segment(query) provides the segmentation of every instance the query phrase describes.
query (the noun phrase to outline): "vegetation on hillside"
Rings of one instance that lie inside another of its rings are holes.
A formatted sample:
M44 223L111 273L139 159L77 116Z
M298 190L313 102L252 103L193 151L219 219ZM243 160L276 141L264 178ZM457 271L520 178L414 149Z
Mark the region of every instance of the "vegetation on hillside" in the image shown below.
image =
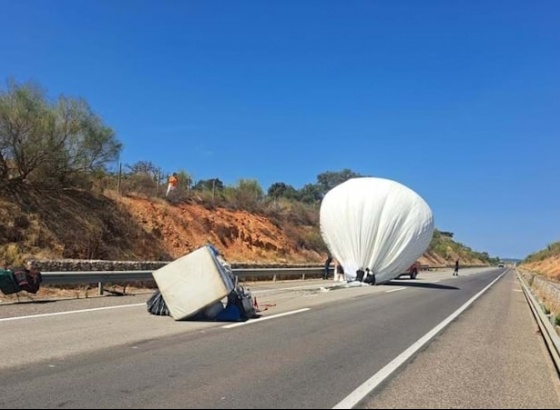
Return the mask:
M441 232L436 229L428 249L428 252L432 252L442 257L447 260L453 260L459 257L467 257L470 259L474 259L479 260L484 263L497 264L501 261L498 257L492 257L486 252L477 252L459 242L454 241L453 238L454 234L450 232Z
M560 257L560 242L556 242L548 245L547 248L529 255L524 261L523 263L529 263L540 262L550 258L556 257Z
M61 255L70 258L91 258L140 257L132 248L139 247L146 257L159 258L169 257L165 250L149 244L157 239L159 233L144 233L143 226L125 223L128 214L117 207L111 197L139 196L156 200L164 197L169 172L148 160L122 165L115 170L114 165L123 148L112 129L99 118L84 100L61 96L52 101L39 86L10 81L4 91L0 90L0 204L0 258L15 260L26 251L59 246ZM200 205L209 210L225 209L233 211L245 211L265 217L284 232L300 250L309 250L324 254L326 248L319 231L319 204L329 190L351 178L363 176L348 169L336 172L328 171L318 175L315 183L309 183L299 189L279 180L265 190L255 179L242 179L228 187L217 177L196 181L187 170L178 170L179 185L172 198L174 203ZM458 257L480 260L485 263L497 263L487 253L476 252L452 239L453 233L436 231L429 250L447 260ZM228 236L231 230L223 229Z
M6 91L0 91L0 189L19 188L25 182L40 184L44 187L53 187L57 188L82 186L89 183L92 173L105 170L106 166L117 159L123 145L117 140L112 129L105 125L84 100L61 96L54 101L49 100L45 93L37 86L30 84L23 85L10 81Z

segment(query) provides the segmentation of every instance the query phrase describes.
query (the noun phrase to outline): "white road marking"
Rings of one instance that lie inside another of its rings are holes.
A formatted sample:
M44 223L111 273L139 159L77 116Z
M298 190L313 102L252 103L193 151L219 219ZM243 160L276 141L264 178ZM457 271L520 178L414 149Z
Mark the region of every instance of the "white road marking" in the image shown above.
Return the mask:
M265 321L296 314L308 311L311 309L309 308L306 308L298 310L284 313L271 316L263 317L257 319L249 320L245 322L237 323L229 325L224 326L221 328L226 329L230 329L247 325L258 323Z
M405 287L400 287L402 288L398 288L386 291L385 293L391 293L399 291L404 290L407 288Z
M274 292L292 290L312 290L317 289L317 285L307 285L305 286L298 286L282 288L271 289L261 290L253 290L252 291L250 287L247 287L253 295L258 294L270 293ZM323 288L327 288L330 286L328 285L324 286L321 287ZM333 286L335 285L330 285Z
M4 322L21 320L39 318L60 316L74 314L94 312L101 311L133 307L146 306L146 303L136 304L124 305L108 307L98 308L83 310L70 311L53 313L28 316L16 317L0 319L0 322Z
M351 409L355 406L368 395L395 371L436 336L476 301L481 296L487 291L500 279L508 272L504 272L486 287L468 301L456 311L412 345L355 390L351 394L336 405L333 409Z

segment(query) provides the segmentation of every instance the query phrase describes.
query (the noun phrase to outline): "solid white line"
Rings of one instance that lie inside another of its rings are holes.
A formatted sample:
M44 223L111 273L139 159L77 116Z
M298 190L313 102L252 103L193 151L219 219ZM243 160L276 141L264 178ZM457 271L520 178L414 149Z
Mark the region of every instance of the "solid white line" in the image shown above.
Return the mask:
M490 284L468 301L456 311L402 353L354 391L347 397L337 404L333 409L351 409L367 396L396 370L453 321L467 309L481 296L508 272L504 272Z
M252 291L250 287L247 287L251 290L251 294L257 294L270 293L279 291L294 290L312 290L321 288L328 288L329 286L330 285L325 284L324 286L317 287L317 285L312 285L298 286L282 288L273 289L257 290L253 290ZM330 286L333 286L332 283Z
M269 320L301 313L310 310L310 308L305 308L298 310L284 313L271 316L264 317L244 322L228 325L221 327L224 329L230 329L238 327L257 323Z
M143 303L141 304L136 304L124 305L108 307L98 308L83 310L70 311L53 313L28 316L17 317L0 319L0 322L14 321L21 320L39 318L59 316L75 314L101 311L132 307L147 306Z
M385 293L391 293L399 291L404 290L407 288L405 287L400 287L402 288L398 288L386 291Z

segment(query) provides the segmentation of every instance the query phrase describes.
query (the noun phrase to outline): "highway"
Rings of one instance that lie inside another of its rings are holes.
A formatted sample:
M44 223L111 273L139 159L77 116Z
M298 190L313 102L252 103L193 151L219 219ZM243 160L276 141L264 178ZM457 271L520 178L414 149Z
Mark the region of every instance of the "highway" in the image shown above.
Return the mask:
M491 408L516 404L526 408L559 406L558 379L552 369L511 269L467 269L456 279L449 272L423 272L417 281L399 280L380 287L341 288L332 282L319 280L285 284L254 285L253 290L267 320L253 320L240 325L210 322L174 322L171 318L153 317L146 312L145 303L149 295L126 298L101 298L88 300L0 306L0 408L268 408L423 407L477 407L479 398ZM461 394L462 386L479 386L468 377L478 380L487 377L494 381L492 394ZM423 346L419 341L455 313L459 317ZM457 374L457 366L448 367L453 360L453 346L460 360L456 362L465 376L454 380L444 374ZM486 340L461 356L469 337L473 340ZM501 395L501 388L510 401L491 401L491 397ZM511 354L491 354L501 347L516 350ZM439 379L425 375L443 375L445 388L438 389ZM490 342L501 337L511 342L498 346ZM420 393L414 389L415 380L422 380ZM419 349L406 358L406 350L415 346ZM399 368L391 369L399 361L405 364ZM406 402L398 401L407 391ZM402 379L411 374L419 379ZM497 356L494 363L487 358Z

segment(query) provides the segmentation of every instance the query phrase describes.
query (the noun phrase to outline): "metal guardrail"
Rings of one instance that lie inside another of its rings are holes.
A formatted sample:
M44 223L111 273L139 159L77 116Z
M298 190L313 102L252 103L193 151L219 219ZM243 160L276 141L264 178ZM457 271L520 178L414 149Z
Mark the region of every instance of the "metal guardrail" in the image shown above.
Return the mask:
M534 296L520 273L516 269L516 273L521 284L525 295L542 334L550 354L554 362L557 372L560 373L560 339L551 321L556 319L554 317L550 318L546 316L541 307L541 306Z
M153 281L152 270L134 271L105 271L71 272L42 272L43 279L43 283L47 285L60 285L77 284L100 283L123 283ZM269 278L275 281L280 277L298 278L304 279L307 277L322 277L324 271L324 267L319 267L277 268L244 268L232 269L233 273L241 280L249 278ZM429 270L450 269L447 267L430 267ZM476 266L465 266L464 269L473 268ZM334 268L330 268L330 273L334 274Z
M50 285L84 284L95 283L125 283L151 281L153 280L152 271L97 271L93 272L42 272L43 284ZM233 269L233 274L241 280L249 278L270 278L275 281L280 277L298 278L304 279L307 277L321 277L324 271L324 267L309 267L305 268L265 268L243 269ZM329 270L333 273L333 267Z

